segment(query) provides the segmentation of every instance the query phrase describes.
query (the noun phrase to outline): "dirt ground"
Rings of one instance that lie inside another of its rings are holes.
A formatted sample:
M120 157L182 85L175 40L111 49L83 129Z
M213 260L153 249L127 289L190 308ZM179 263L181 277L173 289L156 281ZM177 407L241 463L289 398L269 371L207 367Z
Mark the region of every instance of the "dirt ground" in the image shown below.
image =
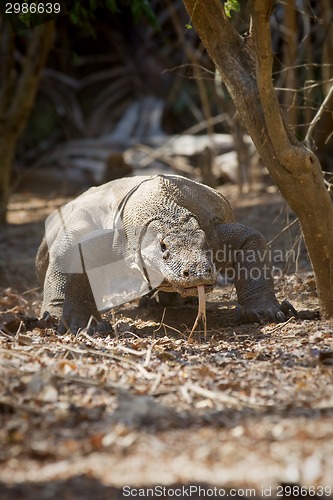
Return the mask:
M232 286L220 286L208 296L208 332L206 338L200 330L188 342L188 335L196 315L196 305L163 309L160 305L141 306L131 303L109 314L114 327L113 335L91 337L84 331L77 335L58 336L51 328L36 327L28 317L39 315L41 296L34 274L34 256L43 232L43 223L47 214L66 200L58 198L51 200L32 194L17 194L11 199L9 225L0 234L0 423L0 498L83 499L123 498L127 496L173 497L178 496L195 498L220 496L271 498L287 497L332 498L333 476L333 322L316 319L318 307L314 281L297 223L274 188L239 196L236 186L223 189L235 208L237 220L260 229L275 250L290 251L289 264L279 263L276 284L278 299L289 299L305 319L292 319L282 324L229 325L227 306L235 302ZM158 487L150 491L138 489Z

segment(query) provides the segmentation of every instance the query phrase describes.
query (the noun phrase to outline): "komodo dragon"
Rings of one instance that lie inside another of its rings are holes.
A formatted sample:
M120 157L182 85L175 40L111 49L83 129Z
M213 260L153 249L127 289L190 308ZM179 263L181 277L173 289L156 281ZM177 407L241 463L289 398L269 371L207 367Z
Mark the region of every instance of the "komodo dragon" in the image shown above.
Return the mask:
M154 289L170 292L177 292L183 297L195 295L210 291L216 281L216 270L229 268L234 270L234 279L239 305L237 309L243 322L269 321L284 321L292 306L285 302L280 305L275 296L265 240L259 232L247 226L235 223L231 206L224 196L210 187L177 175L157 175L123 178L90 189L49 216L46 222L46 235L39 248L36 259L37 274L44 287L44 299L41 311L60 319L60 331L74 331L86 327L92 315L97 321L101 320L100 311L143 295Z

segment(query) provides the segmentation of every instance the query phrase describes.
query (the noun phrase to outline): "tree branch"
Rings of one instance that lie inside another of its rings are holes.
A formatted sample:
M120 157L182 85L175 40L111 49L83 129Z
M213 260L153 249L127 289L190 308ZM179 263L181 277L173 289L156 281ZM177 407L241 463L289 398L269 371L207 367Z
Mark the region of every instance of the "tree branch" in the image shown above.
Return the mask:
M13 80L14 52L14 35L8 21L4 20L2 24L1 43L0 50L1 48L0 83L0 116L4 117L6 111L12 95L15 89L15 86Z
M23 67L17 86L15 94L7 115L8 127L12 128L14 133L19 135L32 108L38 88L39 79L51 46L53 42L55 29L53 20L43 25L36 27L31 30L31 37Z
M220 0L183 0L192 22L208 53L215 65L233 101L236 105L241 121L248 130L259 153L265 161L266 152L269 151L268 156L273 162L276 156L267 132L256 80L256 69L251 37L241 37L227 17L226 17ZM277 170L280 166L275 160Z
M317 124L320 120L322 116L322 114L326 111L326 107L329 107L330 100L332 99L333 95L333 84L321 105L316 114L312 120L307 132L304 142L309 149L310 149L310 143L313 132Z
M212 60L222 74L223 82L230 71L232 73L237 71L238 66L242 66L238 56L246 48L243 39L235 29L226 16L221 4L220 0L209 0L209 2L202 0L184 0L184 5L195 28ZM254 67L250 56L246 66L250 74L254 72ZM219 62L219 57L223 57L223 67Z
M258 151L275 181L279 185L281 177L287 169L294 176L299 178L311 172L317 160L308 149L300 143L284 121L280 105L276 95L272 80L272 54L270 24L270 16L274 0L251 0L249 4L251 17L251 35L246 38L239 35L225 15L220 0L183 0L195 28L203 43L221 75L223 81L236 106L243 123L248 130Z
M280 105L273 85L272 76L273 55L271 43L270 17L273 6L273 0L252 0L250 3L250 10L252 18L253 39L255 47L257 72L256 70L258 88L268 134L276 152L280 160L282 160L283 155L290 147L290 141L287 134L285 125L282 118Z

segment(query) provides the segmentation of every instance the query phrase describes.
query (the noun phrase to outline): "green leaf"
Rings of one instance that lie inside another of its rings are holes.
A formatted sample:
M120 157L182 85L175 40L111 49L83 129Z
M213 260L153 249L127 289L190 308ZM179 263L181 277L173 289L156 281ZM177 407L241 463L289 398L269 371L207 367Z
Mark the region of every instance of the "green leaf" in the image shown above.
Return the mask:
M18 16L18 17L29 29L31 22L30 15L31 17L31 15L29 11L26 13L19 12L21 13ZM26 1L22 2L25 3L29 3Z
M131 5L132 15L135 22L138 22L142 16L146 17L151 25L156 29L160 29L157 19L150 3L148 0L132 0Z
M146 17L149 22L155 29L159 30L160 28L159 24L152 8L152 6L148 0L79 0L70 11L70 18L73 23L78 26L89 31L92 36L96 37L96 34L92 25L96 17L95 14L97 9L104 9L106 8L115 14L119 13L125 7L130 6L132 16L135 22L138 22L142 17Z
M93 26L93 22L96 18L93 10L88 9L82 5L76 4L70 12L70 18L73 23L77 26L88 31L93 38L97 38L97 36Z
M224 4L224 9L226 14L228 18L231 18L231 11L240 12L240 8L239 1L237 0L226 0Z
M30 26L31 21L30 18L30 14L28 13L22 14L24 13L20 13L18 16L21 21L29 28Z

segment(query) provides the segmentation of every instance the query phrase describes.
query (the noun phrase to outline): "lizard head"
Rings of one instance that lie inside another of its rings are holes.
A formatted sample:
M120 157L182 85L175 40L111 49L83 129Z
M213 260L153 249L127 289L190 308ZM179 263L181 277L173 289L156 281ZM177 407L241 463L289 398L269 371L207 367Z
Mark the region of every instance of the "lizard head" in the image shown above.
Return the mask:
M173 218L167 221L153 220L149 225L141 245L143 258L149 268L159 272L161 277L161 283L157 289L172 292L177 292L184 296L198 295L198 285L203 285L207 292L211 290L216 280L216 271L213 259L212 251L209 246L206 235L193 215L188 213L177 216L176 212Z

